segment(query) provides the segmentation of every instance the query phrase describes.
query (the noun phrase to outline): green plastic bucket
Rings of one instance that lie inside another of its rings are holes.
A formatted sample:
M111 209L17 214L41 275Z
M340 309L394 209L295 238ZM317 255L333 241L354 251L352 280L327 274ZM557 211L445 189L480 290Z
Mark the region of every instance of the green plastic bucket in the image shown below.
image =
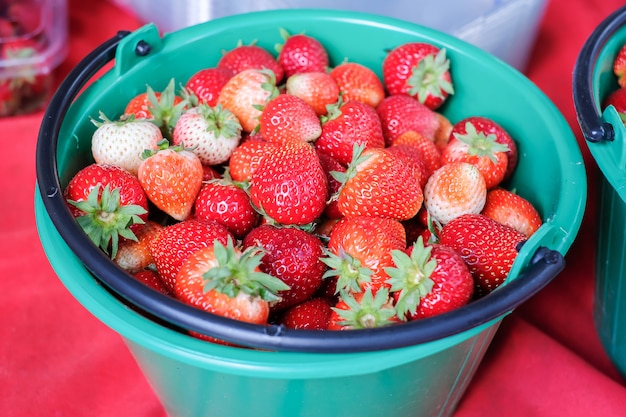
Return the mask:
M609 15L594 31L581 50L575 66L573 91L578 120L588 147L602 174L600 178L600 199L598 209L598 233L596 255L596 283L594 299L594 321L602 343L607 353L622 375L626 377L626 256L626 147L626 130L613 105L603 111L602 102L618 85L613 70L613 61L619 50L626 42L626 6Z
M56 93L43 119L37 149L37 189L35 206L39 235L49 260L64 285L84 307L122 336L170 416L268 417L321 416L363 417L414 416L450 416L471 380L503 317L544 287L565 267L564 258L578 231L586 202L586 176L582 156L572 131L558 110L534 84L508 65L463 41L414 24L373 15L323 10L280 10L227 17L161 36L153 24L131 33L120 33L96 49L73 70ZM520 165L508 185L534 202L546 223L523 245L507 282L491 294L453 312L393 327L339 332L292 330L276 326L257 326L225 319L197 310L148 288L121 270L86 238L67 209L61 191L75 172L90 161L90 137L94 127L89 120L101 111L113 116L124 102L145 89L145 83L162 90L173 75L181 83L201 68L215 65L222 50L254 40L269 49L281 41L279 31L281 27L292 33L305 32L320 39L327 47L333 64L347 59L369 66L380 75L381 63L386 51L407 41L427 41L446 48L452 64L456 92L442 110L453 122L472 114L492 117L505 127L519 143ZM211 344L188 336L181 327L260 349L247 349ZM84 89L86 83L114 58L115 66Z

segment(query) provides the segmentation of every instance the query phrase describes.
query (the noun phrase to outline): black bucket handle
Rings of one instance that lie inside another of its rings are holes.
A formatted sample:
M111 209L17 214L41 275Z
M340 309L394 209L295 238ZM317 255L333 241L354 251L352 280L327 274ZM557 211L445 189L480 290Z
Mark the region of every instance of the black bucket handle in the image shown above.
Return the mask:
M596 106L593 94L593 80L594 68L603 47L616 31L626 23L626 5L615 11L606 18L596 27L583 46L577 58L573 74L573 97L575 105L577 118L585 139L591 142L604 142L614 140L615 135L614 127L609 123L602 120L601 115Z
M36 158L37 180L40 194L48 215L66 244L97 280L124 302L174 326L227 341L235 344L271 350L322 353L366 352L406 347L435 341L467 331L501 318L529 299L546 286L565 266L565 260L560 252L541 246L532 256L529 263L517 277L486 296L448 313L399 325L372 329L341 331L293 330L280 325L261 326L230 319L203 311L154 290L135 279L109 259L98 247L94 245L80 228L70 212L62 194L56 158L57 142L64 116L83 86L105 65L114 58L117 46L130 32L120 32L88 55L71 71L52 98L44 115L38 138ZM150 53L150 45L140 41L135 52L139 57Z

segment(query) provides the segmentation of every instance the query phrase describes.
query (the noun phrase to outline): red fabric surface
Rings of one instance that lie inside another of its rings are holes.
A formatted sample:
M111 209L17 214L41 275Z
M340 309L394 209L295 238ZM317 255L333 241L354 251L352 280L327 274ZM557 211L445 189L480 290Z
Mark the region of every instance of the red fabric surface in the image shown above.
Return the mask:
M0 276L4 286L0 296L0 412L3 416L108 416L165 417L163 409L119 336L84 309L65 289L50 267L38 240L33 211L35 176L34 154L42 112L31 115L0 119L4 148L0 161L0 189L3 193L0 208ZM592 318L594 267L595 210L597 169L585 146L577 125L571 94L571 74L578 51L595 26L612 11L623 4L623 0L551 0L548 5L526 74L557 104L581 142L589 176L589 203L579 235L567 256L567 268L548 287L505 319L454 417L517 416L603 416L626 416L626 386L604 353L594 328ZM70 4L70 54L57 73L61 78L86 54L121 28L132 30L141 25L139 21L107 2L84 2L72 0Z

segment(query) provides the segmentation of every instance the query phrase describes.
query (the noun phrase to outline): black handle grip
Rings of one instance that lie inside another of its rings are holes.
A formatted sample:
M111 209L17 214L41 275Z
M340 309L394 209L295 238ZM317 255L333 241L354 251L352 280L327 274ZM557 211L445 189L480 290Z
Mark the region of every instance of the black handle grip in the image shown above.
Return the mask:
M612 141L616 135L613 126L609 123L602 121L601 114L596 107L593 92L593 73L599 54L609 38L626 22L626 5L611 14L600 23L585 42L577 58L573 74L573 97L575 105L577 118L583 134L586 139L591 142Z

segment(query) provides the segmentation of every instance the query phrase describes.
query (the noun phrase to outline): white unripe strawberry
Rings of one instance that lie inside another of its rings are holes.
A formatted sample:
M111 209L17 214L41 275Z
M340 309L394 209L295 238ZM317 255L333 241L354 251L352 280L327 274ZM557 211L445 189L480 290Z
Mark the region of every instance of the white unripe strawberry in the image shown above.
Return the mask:
M146 150L155 150L159 148L159 143L163 138L161 131L156 125L146 120L142 120L131 117L127 119L113 121L108 119L104 114L100 113L101 121L91 121L98 127L92 136L91 148L93 157L96 163L101 164L115 165L125 169L136 176L142 160L142 153Z
M213 107L203 104L185 111L178 120L173 131L173 145L182 145L196 154L204 165L214 165L222 163L228 160L241 139L241 125L234 114L220 105Z

